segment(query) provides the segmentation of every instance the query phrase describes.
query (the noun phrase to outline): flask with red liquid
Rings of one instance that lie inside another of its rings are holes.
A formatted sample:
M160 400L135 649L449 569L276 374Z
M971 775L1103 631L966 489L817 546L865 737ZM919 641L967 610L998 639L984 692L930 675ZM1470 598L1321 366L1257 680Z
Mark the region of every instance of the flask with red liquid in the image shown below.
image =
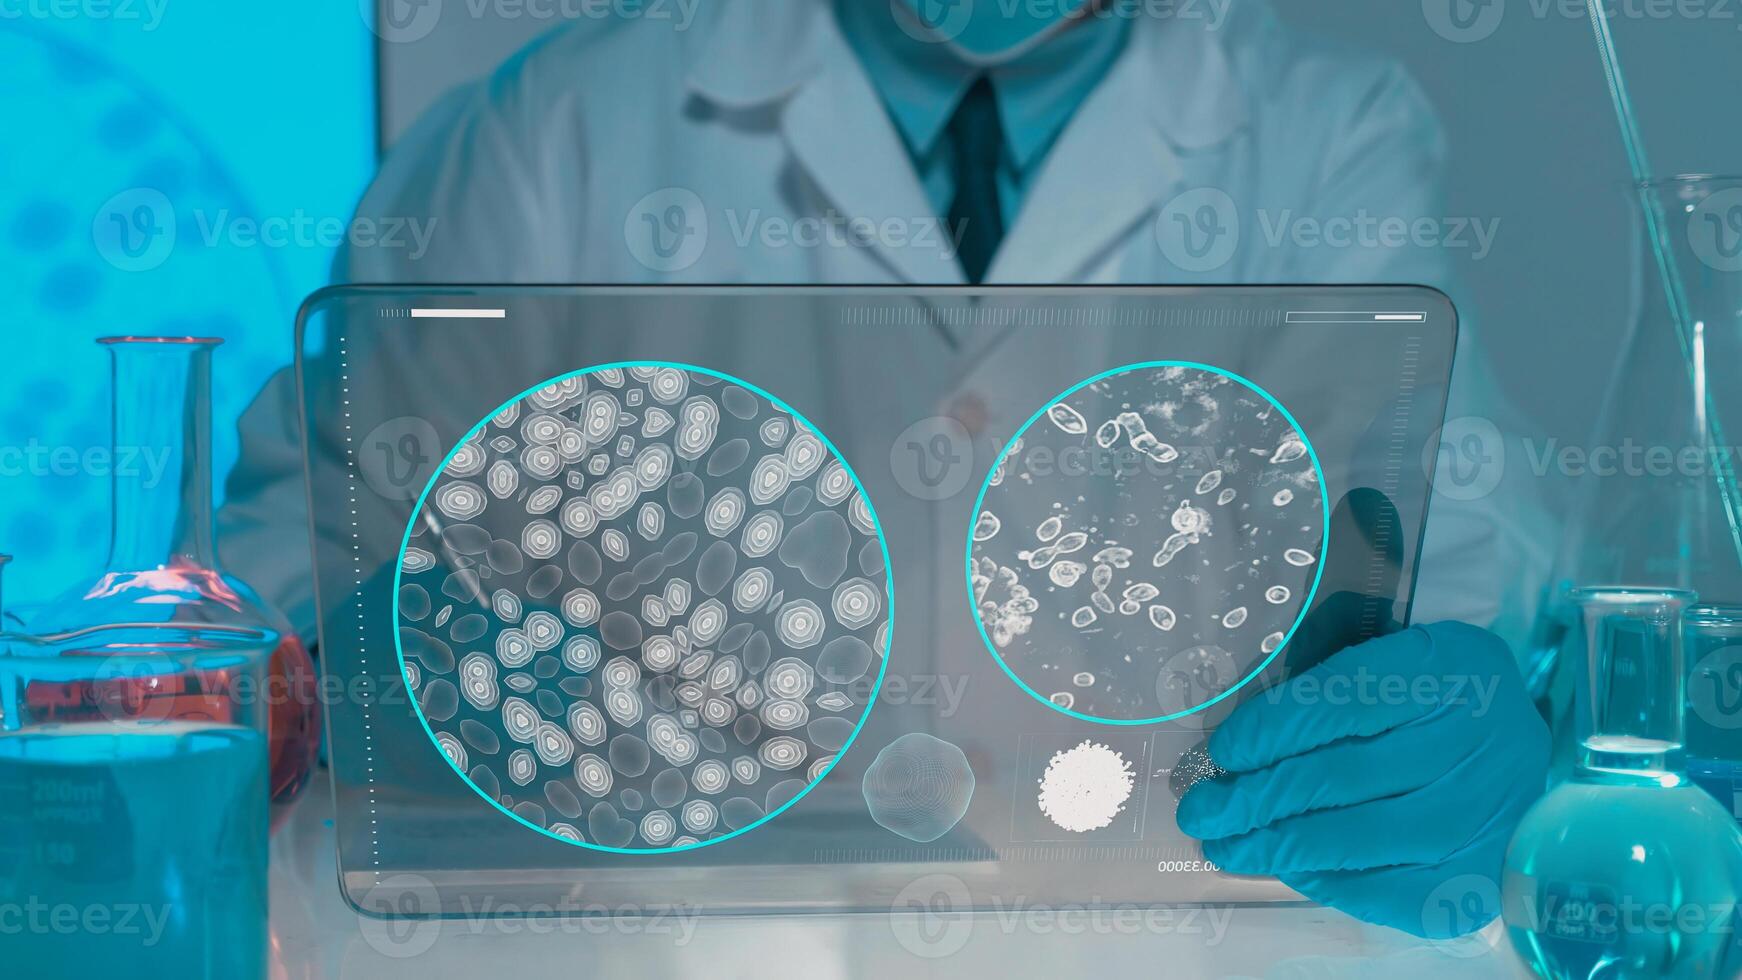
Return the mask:
M218 339L183 337L115 337L102 340L111 355L113 387L112 534L106 567L96 579L71 589L30 617L29 632L44 637L121 624L163 624L268 629L282 638L270 660L265 688L257 695L266 702L272 823L275 829L312 778L319 746L319 705L312 659L282 614L265 604L246 584L222 571L215 556L211 469L211 358ZM31 705L68 719L102 710L102 695L75 682L58 689L33 688L32 698L60 701ZM169 716L199 721L208 713L203 692L191 690L139 692L154 699L169 698Z

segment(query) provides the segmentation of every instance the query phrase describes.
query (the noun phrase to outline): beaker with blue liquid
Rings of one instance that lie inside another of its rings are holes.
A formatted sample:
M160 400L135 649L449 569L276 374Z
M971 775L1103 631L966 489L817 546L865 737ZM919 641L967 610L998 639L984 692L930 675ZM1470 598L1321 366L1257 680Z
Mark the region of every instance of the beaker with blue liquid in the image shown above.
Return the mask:
M1688 611L1684 632L1688 670L1687 693L1687 765L1690 776L1731 812L1732 816L1742 822L1742 606L1703 604Z
M1692 782L1686 772L1683 613L1695 598L1691 591L1586 587L1570 592L1575 640L1567 649L1582 656L1584 668L1575 703L1579 760L1571 778L1551 790L1524 816L1504 862L1502 908L1514 949L1544 978L1728 978L1742 968L1736 943L1737 903L1742 896L1742 834L1728 810Z
M119 624L49 637L0 636L0 908L8 912L7 936L0 948L0 974L44 980L59 978L238 980L263 977L267 966L268 757L266 675L278 638L271 631L165 624Z

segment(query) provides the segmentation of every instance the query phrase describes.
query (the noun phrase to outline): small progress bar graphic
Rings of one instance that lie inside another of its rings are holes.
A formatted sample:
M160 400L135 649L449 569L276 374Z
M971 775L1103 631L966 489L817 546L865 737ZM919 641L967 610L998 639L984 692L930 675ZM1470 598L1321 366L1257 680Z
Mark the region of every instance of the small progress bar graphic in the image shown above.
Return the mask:
M1286 323L1371 323L1392 322L1417 323L1426 321L1426 312L1324 311L1291 311L1286 314Z
M505 319L506 309L460 308L411 308L410 315L414 318L498 319Z

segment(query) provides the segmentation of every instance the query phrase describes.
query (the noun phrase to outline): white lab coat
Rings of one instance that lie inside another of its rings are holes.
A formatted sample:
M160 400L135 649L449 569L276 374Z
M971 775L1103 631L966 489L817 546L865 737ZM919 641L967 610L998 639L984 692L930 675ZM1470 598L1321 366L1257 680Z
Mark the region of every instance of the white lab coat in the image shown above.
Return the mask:
M428 254L398 248L351 248L339 259L338 276L356 282L563 283L959 283L963 276L944 240L798 246L777 234L801 219L839 215L918 226L935 218L899 136L824 0L717 0L685 32L653 20L575 23L542 39L483 82L453 92L395 146L358 210L361 217L429 221ZM1270 240L1279 220L1349 216L1438 217L1445 151L1432 110L1398 66L1303 38L1282 26L1262 0L1235 0L1222 23L1140 16L1121 55L1066 127L1037 175L988 275L992 283L1419 283L1456 293L1445 251L1412 247L1307 247ZM1554 549L1553 530L1531 502L1527 474L1479 500L1433 502L1415 610L1417 620L1456 618L1494 626L1515 643L1524 632ZM220 529L226 562L310 633L315 621L293 382L287 371L272 381L243 420L244 454L230 481ZM1216 188L1233 204L1241 237L1224 263L1176 263L1159 243L1160 218L1180 194ZM1507 417L1487 380L1467 314L1450 416ZM707 217L705 243L669 258L636 243L650 212L657 223L674 202L691 202L685 220Z

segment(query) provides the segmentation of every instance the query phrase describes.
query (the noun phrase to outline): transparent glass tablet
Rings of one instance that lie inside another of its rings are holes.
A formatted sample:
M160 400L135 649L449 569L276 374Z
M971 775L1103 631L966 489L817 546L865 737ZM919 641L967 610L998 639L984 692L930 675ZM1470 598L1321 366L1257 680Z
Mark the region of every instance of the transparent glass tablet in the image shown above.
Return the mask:
M314 295L299 322L299 386L308 446L323 672L347 693L329 711L342 884L352 902L375 913L473 914L490 905L581 914L887 911L917 893L947 892L954 908L1044 904L1143 906L1296 900L1279 882L1221 874L1174 825L1177 797L1215 768L1202 749L1206 734L1242 699L1356 641L1406 621L1430 486L1422 455L1442 419L1457 323L1443 294L1410 287L1138 288L386 287L337 287Z

